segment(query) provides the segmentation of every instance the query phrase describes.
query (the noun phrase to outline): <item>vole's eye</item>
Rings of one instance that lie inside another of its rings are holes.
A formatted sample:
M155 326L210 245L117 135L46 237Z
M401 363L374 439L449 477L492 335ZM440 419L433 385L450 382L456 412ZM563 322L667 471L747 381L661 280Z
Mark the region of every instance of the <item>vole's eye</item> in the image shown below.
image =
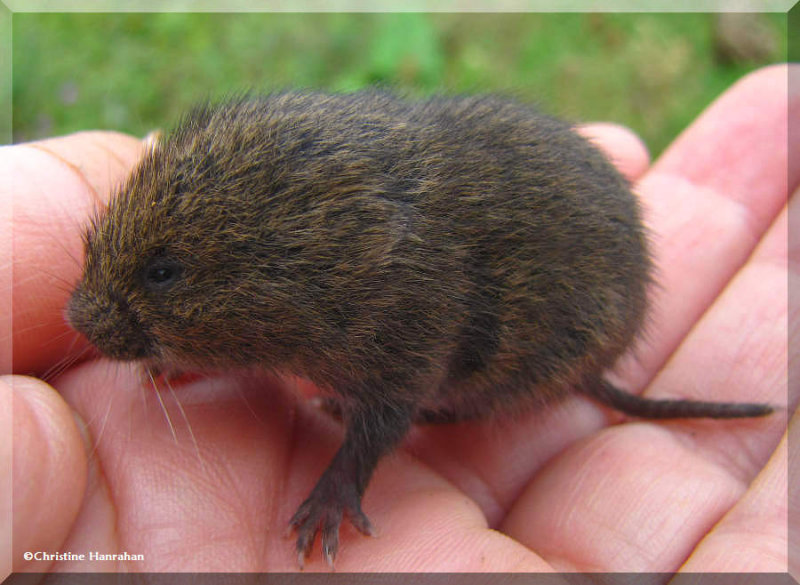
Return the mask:
M144 269L144 282L146 287L152 290L164 290L174 285L182 274L182 265L171 258L157 257L152 259Z

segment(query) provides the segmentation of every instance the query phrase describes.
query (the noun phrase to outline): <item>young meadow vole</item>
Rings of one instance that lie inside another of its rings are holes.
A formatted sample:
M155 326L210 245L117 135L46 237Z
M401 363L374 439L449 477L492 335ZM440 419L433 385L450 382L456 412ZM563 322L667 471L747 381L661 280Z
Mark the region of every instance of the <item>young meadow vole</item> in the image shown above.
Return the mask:
M292 520L301 564L320 531L325 558L332 564L343 514L364 534L373 530L359 504L379 459L400 442L413 422L447 422L543 406L575 388L627 414L648 418L761 416L772 411L767 405L648 400L622 392L600 377L632 343L644 322L652 265L637 202L626 182L600 152L565 123L519 104L495 97L458 97L408 101L378 91L345 95L299 92L244 97L196 108L145 156L85 234L85 267L67 308L68 321L109 357L184 370L255 368L300 374L335 395L346 429L344 443Z

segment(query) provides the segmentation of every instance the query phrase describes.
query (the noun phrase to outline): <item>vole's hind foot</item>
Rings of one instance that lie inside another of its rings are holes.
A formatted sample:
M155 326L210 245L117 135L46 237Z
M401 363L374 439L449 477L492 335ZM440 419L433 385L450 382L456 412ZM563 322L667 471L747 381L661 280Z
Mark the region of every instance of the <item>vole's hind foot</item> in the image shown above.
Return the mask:
M305 559L309 556L318 532L321 532L321 542L323 555L329 567L333 570L339 542L338 532L343 516L346 516L356 529L369 537L375 534L370 522L361 509L360 498L355 486L351 482L339 480L326 473L319 481L310 495L300 506L290 521L290 526L298 533L296 548L299 568L303 568Z

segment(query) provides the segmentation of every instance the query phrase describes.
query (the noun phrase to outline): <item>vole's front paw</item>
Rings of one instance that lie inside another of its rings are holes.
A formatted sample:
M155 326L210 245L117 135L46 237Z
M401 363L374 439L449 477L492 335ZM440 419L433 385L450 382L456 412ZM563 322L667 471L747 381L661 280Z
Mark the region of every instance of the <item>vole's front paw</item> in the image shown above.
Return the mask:
M323 554L328 565L332 568L338 548L338 534L343 515L346 515L355 528L366 535L373 535L374 531L368 519L361 509L359 496L353 483L326 474L319 481L308 498L301 505L290 521L290 527L296 530L298 536L296 546L299 567L303 568L305 558L309 555L317 533L321 530L321 541Z

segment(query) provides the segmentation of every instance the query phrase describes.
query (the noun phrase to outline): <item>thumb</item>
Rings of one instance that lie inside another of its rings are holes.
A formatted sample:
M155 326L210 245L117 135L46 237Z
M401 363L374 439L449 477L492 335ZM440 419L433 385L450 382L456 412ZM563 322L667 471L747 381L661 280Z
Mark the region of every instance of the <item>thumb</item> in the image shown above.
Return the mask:
M20 376L2 376L0 382L0 417L11 418L12 449L0 450L0 468L12 469L11 480L0 485L0 491L5 492L12 488L12 494L2 493L0 506L10 501L12 517L12 546L0 535L0 546L4 546L0 559L11 559L10 567L15 571L25 570L44 571L52 564L48 561L25 560L25 554L39 551L56 552L68 536L82 504L87 479L87 458L85 444L70 408L53 388L39 380ZM9 566L4 563L1 567L7 570Z

